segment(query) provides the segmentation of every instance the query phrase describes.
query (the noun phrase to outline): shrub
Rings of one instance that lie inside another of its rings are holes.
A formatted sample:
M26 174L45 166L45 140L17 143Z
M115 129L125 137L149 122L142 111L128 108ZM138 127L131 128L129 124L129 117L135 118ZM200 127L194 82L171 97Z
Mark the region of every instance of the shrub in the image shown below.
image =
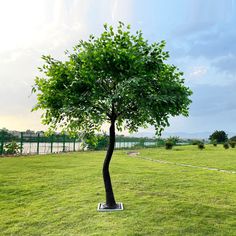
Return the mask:
M213 146L215 146L216 148L217 144L217 140L213 140L212 142Z
M193 145L197 145L202 142L199 140L192 140L191 143Z
M204 143L203 142L199 142L198 144L198 148L201 150L205 148Z
M174 144L173 143L171 140L167 140L165 143L165 148L168 149L172 149Z
M14 141L12 141L12 142L5 144L3 152L5 153L3 154L10 155L19 154L21 149L20 145L18 144Z
M231 148L235 148L236 142L236 141L230 141L229 144Z
M172 142L174 146L175 145L180 141L180 138L177 136L171 136L166 140Z
M227 149L229 148L229 144L227 142L223 144L223 146L226 150Z

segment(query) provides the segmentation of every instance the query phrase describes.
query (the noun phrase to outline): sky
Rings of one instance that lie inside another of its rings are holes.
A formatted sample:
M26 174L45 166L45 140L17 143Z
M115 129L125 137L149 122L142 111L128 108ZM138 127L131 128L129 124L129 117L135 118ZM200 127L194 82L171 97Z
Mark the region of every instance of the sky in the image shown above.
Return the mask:
M189 112L189 117L175 117L170 119L170 127L166 128L165 132L185 132L192 133L219 130L224 130L230 132L236 132L236 41L236 0L230 0L102 0L0 0L0 27L1 31L0 42L0 128L4 127L10 130L46 130L40 120L41 112L30 112L36 101L35 95L31 95L31 90L35 77L39 75L38 69L42 64L41 56L49 54L58 59L65 59L64 51L70 50L82 39L86 39L90 34L99 35L103 30L103 25L106 21L109 25L116 25L119 20L127 24L131 24L132 30L142 30L146 39L151 43L162 40L166 41L166 48L170 53L169 63L176 65L184 74L186 85L190 87L193 92L192 101ZM145 131L154 133L154 129L150 127ZM139 132L145 132L141 128Z

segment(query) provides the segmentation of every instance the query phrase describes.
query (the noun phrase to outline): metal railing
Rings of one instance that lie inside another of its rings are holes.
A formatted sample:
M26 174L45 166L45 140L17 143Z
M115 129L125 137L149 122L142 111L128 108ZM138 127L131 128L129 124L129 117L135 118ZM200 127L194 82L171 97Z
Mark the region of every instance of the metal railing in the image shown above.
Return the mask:
M66 135L58 135L46 136L42 133L36 133L30 134L23 132L15 134L7 133L0 133L0 155L6 154L6 145L13 142L18 145L18 153L16 153L20 155L39 154L46 154L55 153L76 151L80 151L85 150L81 140L77 138L72 138ZM159 147L164 145L164 141L159 139L141 138L130 137L120 136L116 137L115 149L133 149L150 147ZM94 150L105 150L107 144L99 146ZM108 140L105 142L108 143Z
M0 134L0 155L4 154L6 148L6 144L10 143L15 142L19 148L18 149L19 154L23 155L30 154L42 154L53 153L73 151L77 151L81 150L81 141L75 138L71 138L65 135L59 135L45 136L39 133L35 134L29 134L22 132L17 135L7 134Z

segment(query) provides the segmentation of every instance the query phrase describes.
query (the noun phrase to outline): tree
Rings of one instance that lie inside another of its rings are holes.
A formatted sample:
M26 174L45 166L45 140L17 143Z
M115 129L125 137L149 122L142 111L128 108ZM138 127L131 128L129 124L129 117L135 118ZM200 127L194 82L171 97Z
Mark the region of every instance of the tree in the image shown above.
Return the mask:
M55 59L50 56L43 56L45 63L40 70L46 76L43 78L36 78L33 92L37 93L37 103L33 110L42 109L45 111L42 119L43 123L49 125L53 130L58 127L62 127L71 133L75 132L92 133L100 130L103 123L108 122L110 126L109 131L109 143L103 166L103 176L106 193L106 203L103 208L116 208L117 206L114 196L109 171L109 167L115 144L115 135L116 127L118 130L127 129L132 132L137 131L140 126L145 127L149 124L156 128L157 133L161 132L163 128L169 125L168 120L169 116L188 115L188 107L191 102L189 97L192 93L190 89L184 86L183 73L179 71L177 67L164 63L169 57L168 52L164 51L165 42L155 43L150 44L144 39L141 30L131 35L130 26L126 26L120 21L117 28L114 32L113 26L104 25L104 32L96 39L92 34L86 42L82 40L74 48L72 53L67 52L68 60L63 62Z
M171 136L166 140L172 142L174 146L175 145L180 141L180 138L177 136Z
M3 128L1 129L0 130L0 135L9 135L10 133L8 129L4 128Z
M212 142L217 141L217 143L223 143L227 141L228 139L228 137L226 133L224 133L226 132L222 130L220 131L217 130L215 131L211 134L209 138Z
M104 133L102 134L93 135L90 137L86 137L85 142L85 147L86 145L89 150L99 150L106 149L108 145L108 138L106 134Z
M236 143L236 136L234 136L230 138L230 141L235 141Z
M31 135L35 134L35 131L28 129L24 132L27 134Z
M8 130L9 129L3 128L1 129L0 130L0 138L4 140L5 141L11 141L14 137L14 135L10 133L12 132Z

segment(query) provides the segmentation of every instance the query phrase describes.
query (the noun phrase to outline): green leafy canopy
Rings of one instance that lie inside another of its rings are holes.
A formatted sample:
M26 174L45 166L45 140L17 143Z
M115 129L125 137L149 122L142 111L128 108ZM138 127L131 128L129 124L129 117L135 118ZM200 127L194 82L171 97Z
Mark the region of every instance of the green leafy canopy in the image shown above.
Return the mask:
M151 125L155 126L157 132L161 132L163 128L169 125L168 120L169 116L188 115L188 107L191 102L189 98L192 92L189 88L184 85L183 73L178 70L175 66L165 63L169 56L168 52L164 51L165 41L150 44L144 39L141 30L132 35L129 24L127 27L120 21L115 31L112 26L104 25L104 31L99 38L91 35L87 41L81 40L74 48L72 53L67 53L68 60L64 61L60 61L48 56L42 56L45 63L39 70L45 74L43 78L36 78L33 92L37 93L37 103L33 110L42 109L45 111L42 119L44 124L50 125L50 127L54 129L60 126L65 128L69 132L76 131L89 132L99 130L104 122L116 121L117 128L121 130L124 128L130 131L137 131L138 127L145 127Z

